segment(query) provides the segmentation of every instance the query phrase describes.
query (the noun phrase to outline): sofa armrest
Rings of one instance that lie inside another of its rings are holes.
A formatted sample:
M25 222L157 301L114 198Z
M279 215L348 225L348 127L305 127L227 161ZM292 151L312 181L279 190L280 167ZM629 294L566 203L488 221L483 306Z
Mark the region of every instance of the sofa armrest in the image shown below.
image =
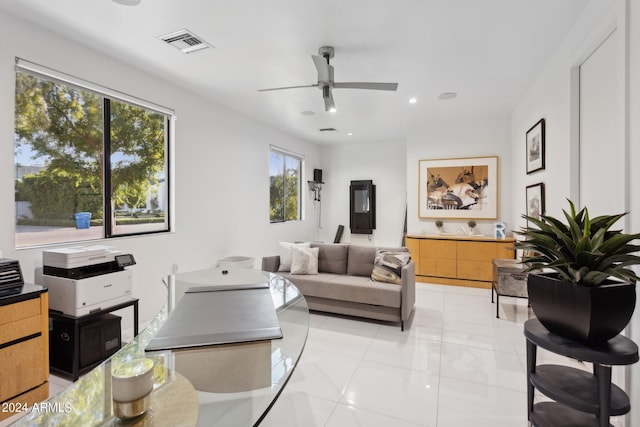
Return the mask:
M402 280L401 287L402 285L401 296L401 317L402 321L408 320L411 314L415 304L416 295L415 274L415 263L411 260L407 265L402 268L401 275Z
M271 256L263 257L262 259L262 263L261 268L263 271L272 272L277 272L280 264L280 257L281 256L277 255L275 256Z

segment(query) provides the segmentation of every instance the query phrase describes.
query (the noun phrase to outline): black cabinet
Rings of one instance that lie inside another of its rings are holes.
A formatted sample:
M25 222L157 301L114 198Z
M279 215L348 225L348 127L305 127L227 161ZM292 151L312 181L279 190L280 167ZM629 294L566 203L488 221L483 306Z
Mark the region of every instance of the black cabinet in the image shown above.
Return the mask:
M608 427L610 416L623 415L630 411L630 402L626 393L611 382L612 365L629 365L638 361L638 347L632 340L620 335L597 346L590 347L559 336L550 332L535 318L525 322L524 331L527 342L527 382L528 414L529 420L534 427L553 426L591 426ZM567 366L553 365L537 365L537 346L554 353L593 364L593 373ZM536 389L554 401L534 404L534 393Z
M50 365L51 369L64 372L73 372L74 350L77 344L79 350L78 359L78 368L81 373L93 367L113 354L121 348L121 332L120 317L112 314L105 313L98 317L85 322L79 322L77 336L75 331L74 322L68 319L56 318L51 318L50 343Z
M81 375L89 371L118 350L121 345L121 332L120 317L110 313L126 307L133 307L134 321L134 336L138 334L138 299L132 299L125 302L78 317L68 315L55 310L49 309L49 355L51 372L74 381Z
M350 226L352 234L371 234L376 227L376 205L375 186L371 180L361 180L357 181L351 181L350 190Z

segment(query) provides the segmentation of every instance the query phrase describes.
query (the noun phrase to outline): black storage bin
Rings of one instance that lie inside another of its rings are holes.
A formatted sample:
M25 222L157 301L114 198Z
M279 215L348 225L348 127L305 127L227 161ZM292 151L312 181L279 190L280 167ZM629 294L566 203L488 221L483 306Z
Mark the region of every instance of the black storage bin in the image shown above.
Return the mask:
M74 323L63 319L51 319L50 334L50 364L52 368L67 372L73 372L73 355L75 340L79 340L79 370L85 368L102 361L121 349L121 317L111 314L104 314L85 322L79 323L79 337L74 336Z
M121 348L121 317L111 314L104 314L97 320L87 324L80 326L80 368L83 368L107 358L116 352Z

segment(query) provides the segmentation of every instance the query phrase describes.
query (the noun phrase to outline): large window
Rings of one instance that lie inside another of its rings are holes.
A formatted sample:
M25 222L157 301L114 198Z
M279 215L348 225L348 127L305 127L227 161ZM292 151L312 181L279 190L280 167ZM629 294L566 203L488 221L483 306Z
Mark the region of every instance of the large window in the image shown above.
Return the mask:
M297 155L275 148L271 148L270 155L270 222L279 222L301 220L301 186L302 166L303 160L302 156Z
M76 82L57 72L32 67L29 63L18 61L16 74L15 121L15 153L16 247L21 247L88 240L154 232L169 231L168 152L172 115L132 101L125 96L119 97L81 81Z

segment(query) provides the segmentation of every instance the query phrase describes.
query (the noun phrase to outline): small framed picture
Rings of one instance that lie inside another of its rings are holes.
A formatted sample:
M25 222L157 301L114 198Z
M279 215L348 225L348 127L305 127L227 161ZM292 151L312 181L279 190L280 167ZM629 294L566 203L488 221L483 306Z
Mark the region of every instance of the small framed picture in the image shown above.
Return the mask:
M545 213L545 190L544 183L538 183L526 187L526 215L533 218L538 219Z
M527 174L529 174L536 171L545 169L545 119L540 119L537 123L530 128L526 133L526 168Z

